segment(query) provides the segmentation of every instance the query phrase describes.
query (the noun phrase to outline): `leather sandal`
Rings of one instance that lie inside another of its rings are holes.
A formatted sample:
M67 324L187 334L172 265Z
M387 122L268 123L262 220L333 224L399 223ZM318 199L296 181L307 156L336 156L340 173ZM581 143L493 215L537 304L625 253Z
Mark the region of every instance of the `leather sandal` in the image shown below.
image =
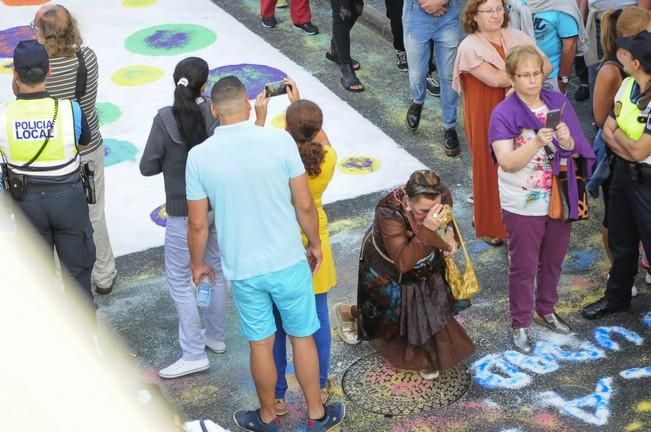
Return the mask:
M340 81L343 87L347 90L353 92L360 92L364 91L364 87L357 77L355 73L350 64L341 64L340 67L342 73L342 77ZM362 86L357 88L353 86Z
M330 50L326 51L325 55L326 59L327 59L338 65L341 65L338 54L333 44L331 46ZM351 57L352 70L356 71L361 68L361 64L356 60Z

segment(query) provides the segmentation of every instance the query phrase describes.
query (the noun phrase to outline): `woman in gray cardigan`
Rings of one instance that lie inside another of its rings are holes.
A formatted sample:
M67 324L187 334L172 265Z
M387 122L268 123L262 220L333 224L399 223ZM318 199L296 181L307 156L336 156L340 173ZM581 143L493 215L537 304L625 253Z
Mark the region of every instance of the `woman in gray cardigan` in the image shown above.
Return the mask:
M158 373L163 378L175 378L208 369L210 364L204 348L217 353L225 353L226 283L222 271L215 227L211 226L204 260L214 268L215 279L212 283L212 298L201 319L195 298L189 263L189 253L187 243L187 214L185 171L188 151L212 135L217 123L210 113L210 100L201 95L206 85L209 72L208 65L204 60L196 57L188 57L177 64L173 75L175 86L173 106L163 107L156 115L140 163L140 170L143 176L151 176L163 173L165 186L167 219L164 248L166 277L170 294L175 304L179 318L179 340L182 351L182 357Z

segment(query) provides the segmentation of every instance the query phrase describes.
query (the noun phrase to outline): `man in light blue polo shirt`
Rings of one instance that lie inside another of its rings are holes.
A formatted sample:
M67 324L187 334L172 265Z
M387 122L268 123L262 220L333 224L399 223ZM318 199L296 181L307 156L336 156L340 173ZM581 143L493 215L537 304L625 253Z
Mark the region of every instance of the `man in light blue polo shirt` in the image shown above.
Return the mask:
M341 421L345 413L344 405L339 402L323 406L320 399L318 358L312 334L319 328L311 277L322 261L316 209L308 187L306 174L295 143L287 132L271 128L258 127L248 122L251 108L244 86L236 77L230 76L217 81L212 90L212 114L220 120L220 126L212 137L190 151L186 167L186 188L188 203L188 239L193 277L196 284L204 275L212 276L212 268L202 261L208 234L208 215L209 203L213 210L221 249L224 274L231 282L233 300L239 313L241 330L250 343L252 372L261 407L254 411L239 410L234 415L235 424L249 431L282 431L275 409L274 389L277 380L272 350L276 328L272 310L275 304L280 313L283 326L292 343L296 377L304 393L308 407L307 431L325 431ZM303 248L300 233L301 227L308 239L308 245Z

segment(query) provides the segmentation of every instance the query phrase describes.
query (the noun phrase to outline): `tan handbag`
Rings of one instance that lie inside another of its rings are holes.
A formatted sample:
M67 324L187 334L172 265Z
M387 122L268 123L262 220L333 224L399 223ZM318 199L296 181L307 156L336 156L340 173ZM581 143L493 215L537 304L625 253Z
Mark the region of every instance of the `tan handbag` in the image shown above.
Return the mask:
M464 254L465 260L465 268L463 274L456 264L452 255L445 257L446 268L445 275L453 297L456 300L469 300L480 292L480 287L471 261L460 231L455 220L452 216L452 222L458 235L460 244Z

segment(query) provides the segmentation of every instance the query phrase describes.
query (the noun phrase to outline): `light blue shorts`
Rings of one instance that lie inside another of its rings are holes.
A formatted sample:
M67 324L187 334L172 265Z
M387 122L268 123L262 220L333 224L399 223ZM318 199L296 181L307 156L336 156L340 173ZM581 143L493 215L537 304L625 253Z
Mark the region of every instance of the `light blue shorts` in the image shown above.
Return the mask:
M231 281L231 294L240 318L240 329L243 335L250 341L258 341L268 338L276 332L275 320L273 314L273 305L275 304L280 313L284 331L289 335L297 337L305 337L313 334L319 329L320 324L316 311L315 299L312 283L312 275L306 260L303 260L283 270L253 277L248 279Z

